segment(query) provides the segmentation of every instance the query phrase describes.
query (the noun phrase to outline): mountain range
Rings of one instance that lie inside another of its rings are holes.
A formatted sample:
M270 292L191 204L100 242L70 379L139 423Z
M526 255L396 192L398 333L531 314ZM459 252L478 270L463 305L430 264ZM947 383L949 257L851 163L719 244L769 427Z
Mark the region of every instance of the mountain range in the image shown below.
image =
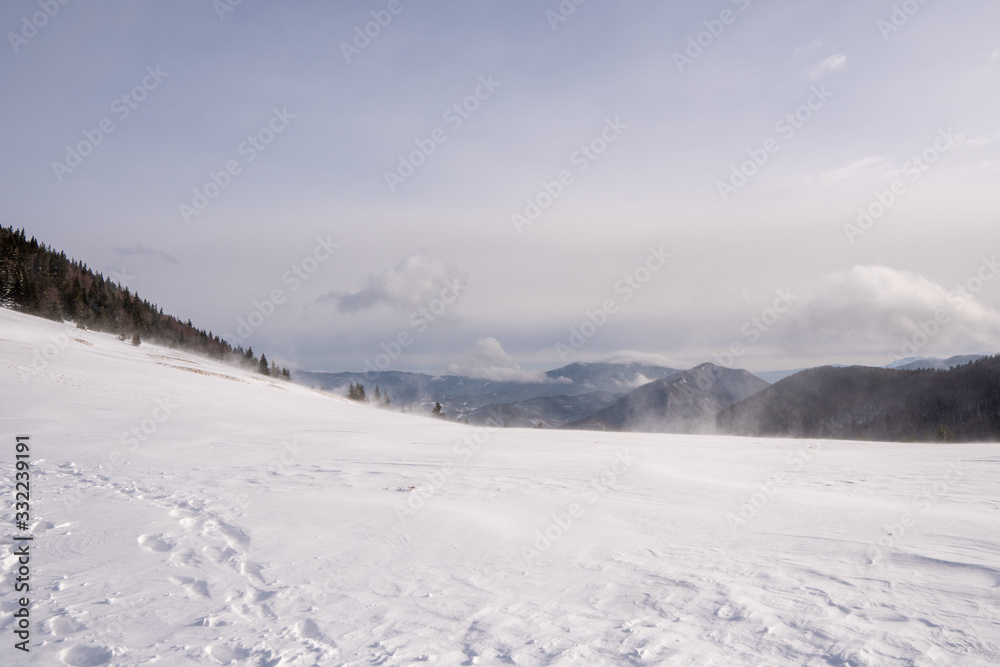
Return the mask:
M718 413L717 426L720 432L759 437L769 435L802 438L833 438L896 441L914 440L965 441L997 440L1000 435L1000 355L984 358L945 370L922 369L910 370L854 366L841 368L823 367L802 371L771 386L743 401Z
M513 427L534 426L556 427L584 417L608 405L638 386L679 373L677 369L637 363L589 363L577 362L542 374L537 382L499 381L451 375L433 376L428 374L386 371L364 373L294 372L293 377L299 382L325 390L345 394L351 383L362 383L370 394L377 385L381 392L388 392L393 403L418 411L428 411L438 402L449 419L469 419L470 423L491 423Z
M571 428L594 430L612 430L685 433L713 431L717 412L768 388L768 383L744 370L723 368L712 363L704 363L690 370L651 382L635 389L609 406L586 418L570 424Z
M459 376L441 376L391 371L367 373L295 372L295 380L322 389L344 394L353 382L388 392L395 406L426 414L439 402L447 419L481 425L609 431L680 433L725 433L747 435L801 437L835 437L890 440L971 439L1000 436L993 406L999 394L989 378L990 359L977 354L951 357L902 359L891 368L828 366L810 369L755 374L706 362L687 371L645 364L575 363L544 373L537 382L496 381ZM777 379L773 386L760 376Z

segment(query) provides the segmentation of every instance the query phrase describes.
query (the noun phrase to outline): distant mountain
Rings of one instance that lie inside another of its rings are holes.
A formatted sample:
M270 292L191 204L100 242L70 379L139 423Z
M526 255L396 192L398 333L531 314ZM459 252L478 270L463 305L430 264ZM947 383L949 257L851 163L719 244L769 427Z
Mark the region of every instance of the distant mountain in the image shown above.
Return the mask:
M601 362L591 363L578 362L547 372L546 376L554 380L571 380L574 386L584 391L595 392L606 392L624 394L642 385L654 380L672 376L681 372L677 369L636 363L613 363Z
M884 368L897 369L910 364L927 359L924 357L909 357L900 359L885 365Z
M773 384L802 371L807 369L803 368L790 370L757 372L754 375L770 384ZM831 364L830 367L845 367L843 364Z
M958 355L946 359L918 357L912 357L904 358L883 366L882 368L908 370L924 370L928 369L939 370L945 370L981 359L984 355ZM758 372L753 374L769 383L773 384L802 371L809 369L801 368L791 370ZM831 364L827 367L842 368L848 366L841 364Z
M724 368L711 363L706 363L692 369L639 387L608 407L569 425L570 428L651 432L702 432L714 430L715 415L721 410L747 398L767 388L768 383L744 370Z
M999 354L945 371L888 369L856 366L847 368L820 367L796 374L721 412L717 420L719 431L750 436L816 437L897 441L920 440L994 441L1000 437L1000 358Z
M946 359L934 358L924 358L896 367L902 370L946 370L982 359L986 355L958 355Z
M536 427L539 423L546 428L557 428L567 423L581 419L613 403L621 396L617 393L601 392L592 392L573 396L567 395L536 398L514 403L492 404L476 409L466 415L472 425L493 425L513 427Z
M775 383L805 369L793 369L795 370L773 371L767 371L752 373L757 377L770 384Z
M398 406L412 406L414 410L428 410L436 402L440 402L448 418L467 417L477 410L489 406L508 406L494 409L496 414L507 413L510 426L510 416L529 415L534 419L533 424L540 420L547 424L562 424L568 409L558 402L538 403L527 406L513 405L536 399L577 397L583 394L612 394L606 405L633 388L651 380L676 374L679 370L642 364L574 363L545 373L543 382L496 381L449 375L441 376L395 371L357 373L293 372L294 379L301 383L344 394L352 382L362 383L370 396L376 385L383 391L388 391L392 402ZM597 407L594 402L606 399L594 397L575 401L576 405ZM554 410L550 415L540 412L546 404Z

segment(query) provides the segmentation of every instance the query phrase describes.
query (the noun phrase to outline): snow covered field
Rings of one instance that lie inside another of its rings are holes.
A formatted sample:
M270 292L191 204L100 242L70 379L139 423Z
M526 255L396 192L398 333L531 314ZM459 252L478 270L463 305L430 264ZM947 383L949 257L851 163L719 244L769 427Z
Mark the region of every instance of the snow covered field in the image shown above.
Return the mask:
M372 408L147 343L135 348L114 338L0 309L0 485L4 544L0 549L0 665L102 665L665 665L924 666L1000 664L1000 451L996 445L884 444L522 430L488 431ZM31 435L31 653L14 649L17 559L12 553L15 441L15 434Z

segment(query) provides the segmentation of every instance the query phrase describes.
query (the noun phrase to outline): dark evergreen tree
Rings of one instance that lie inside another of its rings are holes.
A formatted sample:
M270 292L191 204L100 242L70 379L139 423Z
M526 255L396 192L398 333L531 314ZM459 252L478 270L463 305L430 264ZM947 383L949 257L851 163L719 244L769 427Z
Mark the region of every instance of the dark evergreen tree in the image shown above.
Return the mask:
M436 402L432 411L432 416L438 417L443 419L445 417L445 413L442 411L442 407L440 403Z
M363 402L367 401L367 399L364 387L359 383L352 382L348 391L348 398L356 401Z
M217 359L252 367L257 364L252 350L243 351L209 332L196 329L189 320L185 322L163 313L162 309L100 274L92 271L83 263L70 258L33 238L28 239L23 229L0 227L0 306L58 321L73 320L79 328L118 335L119 339L125 341L140 333L143 340L171 347L177 347Z

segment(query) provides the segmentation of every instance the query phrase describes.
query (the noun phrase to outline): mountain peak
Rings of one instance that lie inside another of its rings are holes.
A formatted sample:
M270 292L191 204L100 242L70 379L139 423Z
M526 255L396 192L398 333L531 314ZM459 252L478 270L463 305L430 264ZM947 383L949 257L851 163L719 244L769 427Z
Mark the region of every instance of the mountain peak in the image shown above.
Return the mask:
M729 369L707 361L691 369L640 386L609 407L596 413L587 419L574 423L573 427L586 428L596 425L624 430L662 432L702 432L712 430L716 413L768 387L768 383L741 369Z

